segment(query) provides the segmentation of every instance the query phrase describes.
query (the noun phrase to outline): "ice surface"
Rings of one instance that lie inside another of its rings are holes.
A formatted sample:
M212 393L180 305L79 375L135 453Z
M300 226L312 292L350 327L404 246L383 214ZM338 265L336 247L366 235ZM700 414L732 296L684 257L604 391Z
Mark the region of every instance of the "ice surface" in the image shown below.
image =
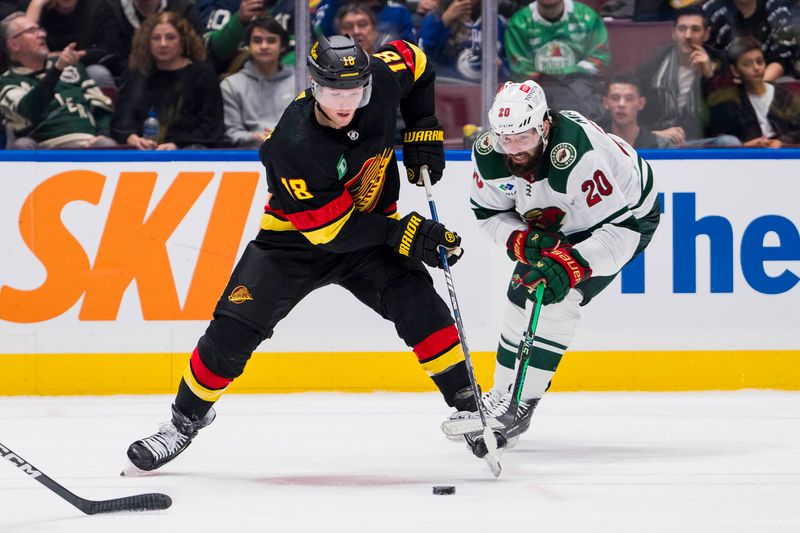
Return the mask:
M503 454L503 475L495 481L482 461L471 456L465 445L446 441L438 425L449 414L438 394L343 394L227 395L218 404L218 419L203 431L183 455L153 475L139 478L118 477L129 442L153 432L168 415L171 396L65 397L0 397L0 441L80 497L104 499L154 491L169 493L175 503L168 511L86 516L5 461L0 460L0 532L256 532L414 532L459 533L471 531L624 533L629 532L800 532L800 393L761 391L693 393L552 393L539 404L530 430L516 448ZM432 496L432 485L456 485L455 496Z

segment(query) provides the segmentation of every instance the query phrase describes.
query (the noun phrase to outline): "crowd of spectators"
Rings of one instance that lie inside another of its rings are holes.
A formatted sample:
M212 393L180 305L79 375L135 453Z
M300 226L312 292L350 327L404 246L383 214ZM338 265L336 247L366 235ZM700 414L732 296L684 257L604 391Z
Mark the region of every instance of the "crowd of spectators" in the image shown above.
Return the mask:
M497 57L493 65L482 65L482 0L314 0L309 2L311 35L351 34L370 54L392 39L404 39L418 45L436 67L439 84L476 84L490 68L496 69L498 81L534 79L545 88L551 108L577 110L639 148L722 146L780 147L800 144L800 0L584 0L498 0ZM8 148L116 148L157 149L230 147L253 148L261 143L295 95L295 60L306 55L294 51L294 0L0 0L0 107ZM606 15L636 16L646 11L671 27L671 42L660 49L641 42L649 57L621 71L612 71L614 49L609 44ZM143 126L148 117L158 118L158 134L146 134Z

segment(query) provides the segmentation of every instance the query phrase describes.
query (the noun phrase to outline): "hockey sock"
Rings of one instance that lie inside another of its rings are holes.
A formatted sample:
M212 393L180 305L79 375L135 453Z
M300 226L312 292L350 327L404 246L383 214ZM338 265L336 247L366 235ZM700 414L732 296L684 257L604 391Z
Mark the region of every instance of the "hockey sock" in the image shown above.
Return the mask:
M198 348L195 348L182 377L175 403L176 408L182 413L190 418L197 420L203 417L222 394L232 379L222 377L212 372L203 362L200 356Z
M413 347L415 353L422 367L441 391L447 404L452 407L456 392L470 384L463 353L459 340L457 330L453 323L441 329L434 332Z
M493 389L504 393L508 391L513 384L515 379L515 370L518 348L502 336L498 346L495 364Z

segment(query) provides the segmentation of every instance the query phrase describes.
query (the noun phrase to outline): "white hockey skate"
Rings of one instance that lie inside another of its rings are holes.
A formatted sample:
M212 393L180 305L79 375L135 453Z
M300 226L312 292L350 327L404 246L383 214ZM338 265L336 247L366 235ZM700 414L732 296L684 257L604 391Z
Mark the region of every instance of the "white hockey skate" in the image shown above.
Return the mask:
M476 410L458 410L450 415L441 425L441 428L444 433L446 438L454 442L460 442L463 435L470 432L482 431L483 427L481 423L480 418ZM484 410L488 417L492 417L503 398L503 393L494 389L492 389L482 395L481 400ZM500 427L496 420L487 418L487 422L492 430ZM465 431L458 431L463 426Z

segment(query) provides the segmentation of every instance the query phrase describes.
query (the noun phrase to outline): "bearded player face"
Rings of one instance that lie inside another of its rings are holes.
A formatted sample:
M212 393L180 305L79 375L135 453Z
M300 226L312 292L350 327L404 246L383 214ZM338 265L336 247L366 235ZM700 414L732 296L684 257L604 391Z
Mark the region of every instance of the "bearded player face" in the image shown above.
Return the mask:
M509 170L514 176L521 177L531 173L538 162L544 149L544 144L540 143L535 147L528 150L516 153L510 153L506 155L506 164Z
M516 134L498 135L497 140L499 147L506 155L506 164L508 168L514 176L521 177L531 173L538 162L546 144L535 129L533 129ZM549 122L545 121L544 126L545 139L549 131Z

